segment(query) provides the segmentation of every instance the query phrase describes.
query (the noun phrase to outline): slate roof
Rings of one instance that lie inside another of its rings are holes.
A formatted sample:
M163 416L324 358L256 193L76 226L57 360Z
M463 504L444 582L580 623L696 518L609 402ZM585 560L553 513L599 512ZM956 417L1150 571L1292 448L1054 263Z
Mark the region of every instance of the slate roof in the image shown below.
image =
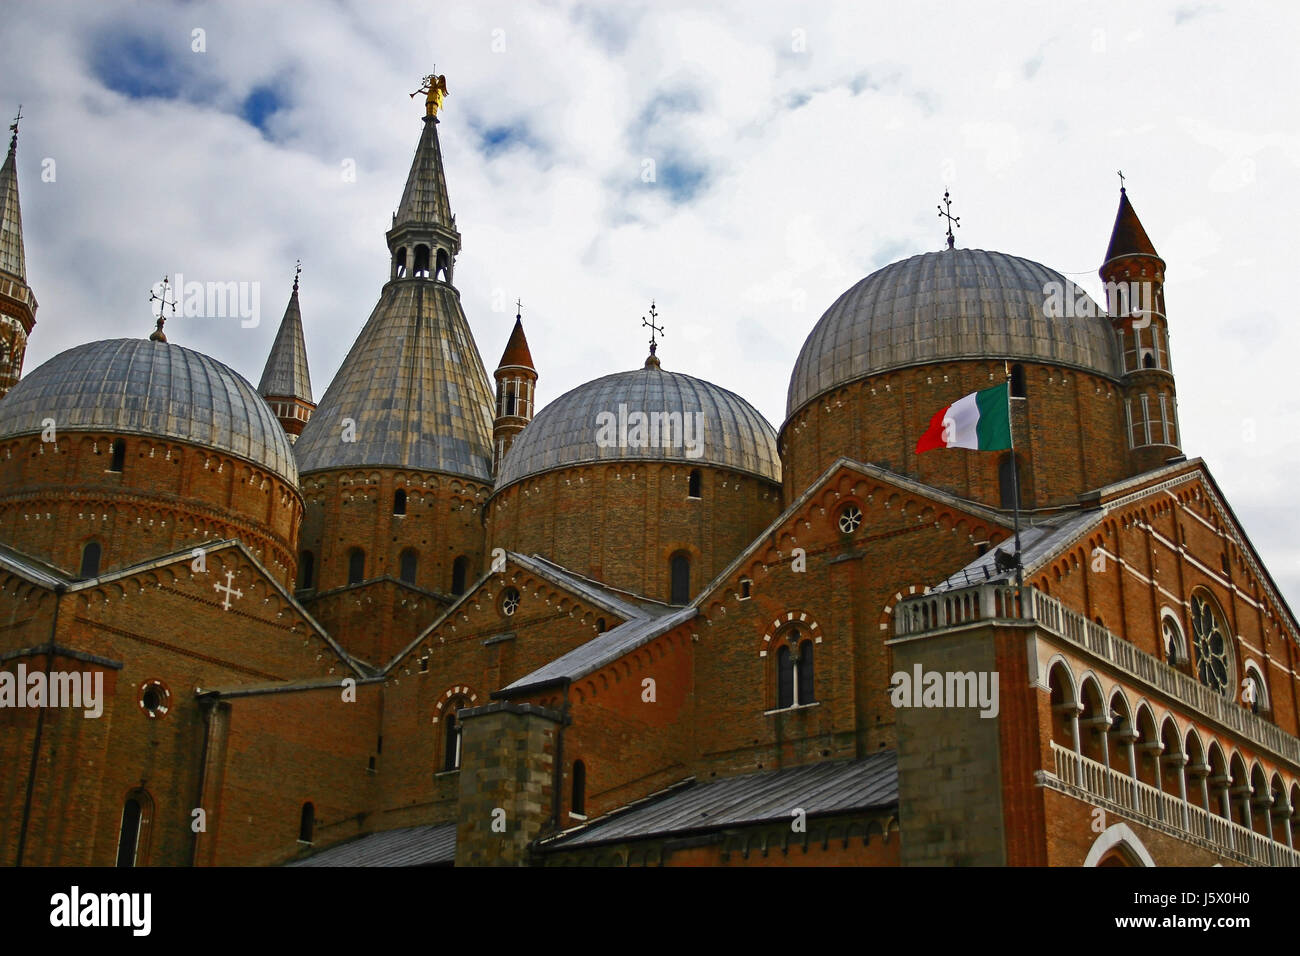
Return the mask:
M22 553L4 544L0 544L0 567L10 571L32 582L51 589L70 584L75 580L59 568L31 556Z
M265 397L296 398L311 404L313 399L299 301L297 279L269 355L258 388L259 393Z
M378 867L423 866L452 863L455 857L457 824L451 823L400 829L369 834L286 864L290 867Z
M839 814L892 806L898 803L898 772L896 751L885 751L852 761L828 761L799 767L765 771L703 783L694 782L610 813L579 828L538 843L538 848L547 851L634 840L678 836L734 827L790 820L793 808L803 808L809 817Z
M669 460L687 466L712 465L752 474L778 483L782 477L775 430L753 406L740 396L704 380L649 365L638 369L611 374L580 385L546 405L514 440L502 463L496 483L498 490L530 476L572 464L640 460ZM619 419L621 406L624 421L634 413L679 413L690 418L692 443L699 446L688 450L681 434L664 437L673 439L650 447L640 444L619 444L623 437L605 445L600 427L605 413ZM702 436L694 431L697 420L701 423Z
M1059 273L1037 262L997 252L971 249L954 249L919 255L886 266L853 285L828 309L806 339L791 375L787 403L787 417L824 392L872 374L909 365L984 357L1031 360L1082 368L1116 379L1121 375L1118 348L1108 319L1083 291ZM1090 305L1082 316L1047 317L1049 287Z
M521 317L517 315L515 324L502 355L498 368L517 366L535 370L531 354L522 325Z
M393 230L406 225L439 225L450 229L454 229L437 131L438 120L432 117L425 117L424 124L401 200L393 222Z
M0 405L0 439L41 432L45 418L54 418L61 432L85 431L167 437L228 453L251 462L296 486L298 477L291 444L269 406L248 381L233 370L207 355L176 345L142 338L108 340L83 344L57 354L19 381Z
M1104 516L1103 510L1090 510L1051 517L1021 529L1022 563L1026 573L1089 530L1100 522ZM1014 571L1000 573L996 569L996 555L999 550L1007 555L1014 555L1014 537L1009 538L957 571L931 589L938 591L956 589L991 581L1008 581L1014 578Z

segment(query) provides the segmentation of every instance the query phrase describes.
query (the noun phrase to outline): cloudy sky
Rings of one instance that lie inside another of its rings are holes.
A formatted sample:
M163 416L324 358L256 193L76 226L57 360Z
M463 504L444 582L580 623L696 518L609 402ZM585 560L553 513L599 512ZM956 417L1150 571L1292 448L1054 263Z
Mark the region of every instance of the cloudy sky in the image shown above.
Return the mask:
M520 296L544 402L597 375L639 366L647 348L640 320L653 296L667 332L660 351L666 367L704 377L747 396L779 429L792 363L816 318L850 284L891 261L944 246L935 204L951 188L961 244L1029 257L1065 273L1096 295L1122 168L1136 209L1168 266L1166 293L1186 452L1205 458L1293 606L1300 607L1300 513L1287 476L1300 466L1294 369L1300 333L1290 300L1296 245L1292 201L1300 155L1295 57L1300 9L1286 3L754 3L691 5L667 3L26 3L7 0L0 40L0 107L24 111L18 155L29 277L41 305L25 368L82 341L150 332L149 288L166 272L191 280L260 283L262 320L178 318L167 327L170 340L212 354L256 382L289 292L295 258L304 260L301 299L315 394L319 398L373 306L388 269L384 237L420 132L421 101L407 96L436 64L451 89L440 129L452 203L464 241L456 282L488 370L497 364Z

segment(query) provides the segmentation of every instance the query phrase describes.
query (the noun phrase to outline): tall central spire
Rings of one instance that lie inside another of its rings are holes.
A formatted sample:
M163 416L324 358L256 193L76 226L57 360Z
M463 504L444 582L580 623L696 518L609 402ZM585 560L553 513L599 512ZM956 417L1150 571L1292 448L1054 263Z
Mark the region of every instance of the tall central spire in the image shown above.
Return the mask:
M27 282L24 246L18 188L16 155L17 133L22 107L10 126L11 136L7 154L0 169L0 399L20 378L28 336L34 327L37 302Z
M423 121L423 127L400 203L386 238L393 258L390 279L429 278L450 283L455 259L460 250L461 239L451 210L437 130L438 122L434 100L439 108L446 93L445 77L426 77L425 83L430 99Z

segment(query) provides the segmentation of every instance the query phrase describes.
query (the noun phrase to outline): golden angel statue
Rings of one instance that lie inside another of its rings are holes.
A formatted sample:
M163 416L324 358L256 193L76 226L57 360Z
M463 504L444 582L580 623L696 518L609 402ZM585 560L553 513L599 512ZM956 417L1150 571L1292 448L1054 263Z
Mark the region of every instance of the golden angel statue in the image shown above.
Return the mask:
M442 107L444 98L449 95L446 83L445 75L437 75L431 74L424 77L420 89L410 95L411 98L421 93L426 94L426 116L436 116Z

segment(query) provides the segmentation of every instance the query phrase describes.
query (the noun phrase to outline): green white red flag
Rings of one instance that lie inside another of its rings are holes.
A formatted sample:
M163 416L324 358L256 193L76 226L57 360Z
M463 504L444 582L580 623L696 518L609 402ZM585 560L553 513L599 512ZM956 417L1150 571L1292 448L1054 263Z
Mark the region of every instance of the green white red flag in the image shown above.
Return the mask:
M918 454L936 448L962 448L976 450L1001 450L1012 448L1009 414L1009 383L1005 383L964 396L940 411L932 418L928 428L918 441L915 449Z

